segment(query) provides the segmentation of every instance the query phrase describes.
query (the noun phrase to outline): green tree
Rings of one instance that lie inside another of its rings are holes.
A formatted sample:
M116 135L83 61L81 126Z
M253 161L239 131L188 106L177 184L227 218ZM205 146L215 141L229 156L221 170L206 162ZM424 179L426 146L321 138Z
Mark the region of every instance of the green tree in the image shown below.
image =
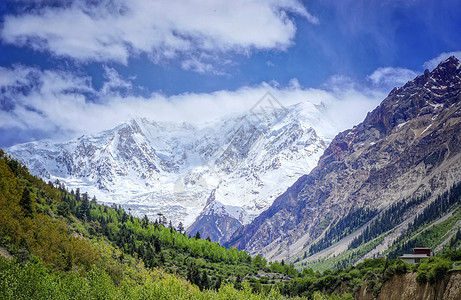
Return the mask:
M147 229L149 224L149 220L147 216L148 215L144 215L143 219L142 220L142 228L143 228Z
M209 289L210 285L209 283L209 279L207 274L205 270L204 270L200 279L200 290Z
M65 217L69 216L70 212L70 208L69 203L62 201L58 206L58 214Z
M89 203L88 194L86 193L84 193L82 198L82 202L78 213L78 217L83 220L88 220L90 216L90 207Z
M31 198L29 189L27 188L25 188L23 192L19 203L26 217L32 217L33 213L33 202Z
M219 275L216 281L214 287L216 291L217 289L217 292L220 288L222 284L222 277L220 276Z

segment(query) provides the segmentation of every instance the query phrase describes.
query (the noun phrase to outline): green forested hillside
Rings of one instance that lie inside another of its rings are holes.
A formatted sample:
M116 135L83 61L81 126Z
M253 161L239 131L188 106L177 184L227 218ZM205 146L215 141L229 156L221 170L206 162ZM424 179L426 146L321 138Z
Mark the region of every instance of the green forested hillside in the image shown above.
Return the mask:
M379 293L381 285L396 272L419 271L421 281L432 281L443 276L455 260L461 259L461 253L452 253L446 258L435 258L422 264L411 266L397 260L369 260L344 270L326 270L322 272L305 269L301 272L296 271L293 266L283 263L269 263L260 256L252 257L234 248L228 249L198 236L190 237L172 227L162 218L153 222L145 218L136 218L120 207L100 205L97 201L79 190L69 191L59 182L47 183L29 173L26 168L0 150L0 241L1 253L9 252L15 256L13 260L0 256L0 299L267 299L280 299L290 297L302 297L318 299L353 299L352 295L365 283L370 285L375 294ZM358 221L349 226L358 227L363 219L353 217ZM344 288L338 291L340 284ZM342 298L334 294L341 293Z
M136 286L144 286L150 282L158 284L164 280L169 282L174 281L183 288L185 292L193 294L208 289L205 294L223 290L238 295L253 291L256 298L261 291L266 295L278 295L277 291L269 286L263 290L259 281L253 278L251 287L248 282L253 275L275 269L285 273L294 272L293 268L275 263L268 267L266 261L259 256L252 258L244 252L233 249L227 249L209 241L186 235L164 225L133 217L120 207L109 207L97 204L95 199L78 190L69 192L59 182L47 184L40 179L31 175L26 168L0 151L0 244L16 257L17 264L2 260L1 287L4 292L13 290L16 283L18 288L9 298L15 298L16 293L23 292L21 279L26 280L42 278L45 282L36 284L62 285L62 292L70 291L66 284L81 286L83 281L91 285L93 276L100 278L108 288L132 287L136 292ZM29 277L34 272L46 275ZM280 278L285 275L281 273L271 273ZM59 290L51 289L58 294L52 294L59 298ZM199 288L197 291L186 279Z
M151 222L146 218L140 219L133 216L120 207L110 207L98 204L95 199L79 191L68 191L60 182L48 183L31 175L26 168L0 150L0 246L16 257L13 262L0 256L0 299L26 299L143 299L183 299L210 299L221 298L240 299L281 298L280 292L274 285L275 281L287 280L298 275L292 266L281 263L269 263L259 256L253 258L235 248L227 249L216 243L196 237L190 237L165 224L164 220Z

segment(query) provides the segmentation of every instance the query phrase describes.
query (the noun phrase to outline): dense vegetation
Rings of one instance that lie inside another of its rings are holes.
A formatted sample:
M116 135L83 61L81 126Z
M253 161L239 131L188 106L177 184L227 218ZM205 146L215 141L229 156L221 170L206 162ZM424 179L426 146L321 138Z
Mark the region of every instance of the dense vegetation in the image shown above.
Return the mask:
M359 208L349 212L345 217L341 218L332 226L327 230L324 236L318 241L312 244L309 249L309 254L313 254L325 249L348 235L365 224L370 220L377 214L377 210L372 210ZM304 255L307 256L307 253Z
M313 272L312 269L304 269L301 276L292 280L288 283L279 286L282 293L287 293L291 295L304 295L309 297L317 290L323 290L329 293L334 292L343 282L347 286L352 293L357 292L365 281L376 296L379 292L383 283L395 273L403 273L408 270L409 265L399 260L371 259L352 267L332 271L328 269L322 273L318 272Z
M310 298L317 291L322 291L327 294L339 291L345 285L351 294L356 294L365 283L368 290L372 292L376 298L380 292L383 284L395 274L402 274L408 272L417 272L416 280L420 283L427 283L434 284L437 280L441 280L451 268L454 262L461 262L461 251L449 251L440 257L432 257L422 260L421 263L410 265L401 260L389 259L368 259L363 262L345 269L326 270L322 273L318 271L316 273L311 269L304 269L298 277L291 280L289 282L276 284L279 290L286 295L302 295ZM344 294L343 297L348 297L348 294Z
M120 207L101 205L79 190L69 192L60 182L46 183L37 177L31 175L26 168L0 150L0 246L16 257L12 262L0 256L0 294L9 299L25 298L36 299L115 299L126 298L213 299L218 298L243 299L280 298L280 292L273 286L275 281L287 280L298 274L292 266L277 262L268 264L261 256L252 257L234 248L227 249L209 240L203 240L198 236L190 237L172 227L168 227L164 218L151 222L146 218L136 218Z
M461 182L452 186L449 191L444 193L436 198L436 200L429 204L414 220L408 227L405 233L395 240L393 244L396 247L391 248L388 254L390 258L395 258L405 253L410 253L411 249L419 245L436 246L440 241L440 231L447 232L448 229L453 227L459 218L456 216L461 215L461 207L457 207L453 212L455 216L432 226L425 226L437 219L453 210L454 206L461 203ZM459 231L451 239L447 246L448 249L454 249L459 245L461 234ZM421 232L420 228L425 228Z
M32 259L24 263L19 264L0 257L0 299L124 299L227 299L282 299L280 293L274 288L266 295L254 293L247 282L243 282L241 290L236 290L231 284L224 284L218 291L210 290L202 291L185 280L179 278L156 269L150 271L144 270L144 274L134 282L126 281L116 285L105 270L95 266L91 268L85 277L76 273L51 270L43 265L38 259Z
M411 208L413 208L427 200L430 195L427 194L422 197L413 198L409 201L404 200L397 203L393 204L387 209L374 221L358 236L350 243L349 248L352 249L357 247L363 243L377 237L383 233L390 230L405 220L406 214Z
M291 264L279 263L269 263L260 256L252 257L234 248L228 249L199 236L189 237L181 228L175 229L162 217L152 222L145 217L141 219L133 216L120 207L101 205L79 190L69 192L60 182L47 183L29 174L26 168L0 151L0 246L15 256L13 261L0 256L0 298L5 299L226 299L281 299L285 297L298 296L317 299L350 299L365 281L376 295L385 281L396 272L417 271L419 282L432 282L447 271L452 262L461 259L461 253L455 252L445 259L436 258L411 267L399 260L368 260L356 266L341 270L318 272L308 268L298 273ZM351 226L337 222L337 227L349 232L365 221L351 212ZM347 287L346 291L337 290L342 283ZM367 212L366 219L371 217L372 212ZM337 240L341 236L339 232L334 235ZM334 293L344 293L340 298Z
M409 227L408 231L416 231L421 225L426 224L438 218L449 211L455 204L460 203L461 197L461 182L451 186L450 190L437 197L437 199L426 207L421 214L418 215Z

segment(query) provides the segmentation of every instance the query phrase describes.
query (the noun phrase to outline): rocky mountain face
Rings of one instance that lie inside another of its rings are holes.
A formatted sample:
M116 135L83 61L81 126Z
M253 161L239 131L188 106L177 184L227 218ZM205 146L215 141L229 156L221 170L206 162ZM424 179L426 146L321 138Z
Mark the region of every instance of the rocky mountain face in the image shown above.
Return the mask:
M364 121L353 128L340 133L333 140L320 159L317 166L307 175L303 176L283 194L274 201L270 208L234 234L228 245L244 249L251 254L260 253L270 259L281 259L295 255L322 237L326 231L348 213L358 208L368 208L382 211L392 204L412 197L429 193L428 203L461 179L461 63L455 57L450 57L431 72L427 71L402 87L393 89L377 108L367 115Z
M323 107L306 102L286 108L272 101L272 105L260 103L245 114L236 115L207 124L159 123L144 119L136 119L94 136L84 136L64 143L36 142L19 145L9 148L7 152L25 163L34 174L53 181L57 179L65 183L68 188L79 188L97 196L99 201L120 204L140 216L146 215L153 220L160 213L177 226L181 221L186 227L191 225L189 232L200 231L203 237L209 236L216 241L225 242L235 230L248 223L272 204L273 200L303 175L312 169L327 146L325 139L319 136L314 128L333 131L331 123L322 115Z
M461 280L461 271L451 271L442 280L438 280L435 284L425 283L424 284L418 283L416 279L417 273L397 274L383 284L380 294L376 298L366 281L364 282L355 297L358 300L390 300L394 299L403 300L424 299L445 300L453 300L461 298L461 287L459 283Z

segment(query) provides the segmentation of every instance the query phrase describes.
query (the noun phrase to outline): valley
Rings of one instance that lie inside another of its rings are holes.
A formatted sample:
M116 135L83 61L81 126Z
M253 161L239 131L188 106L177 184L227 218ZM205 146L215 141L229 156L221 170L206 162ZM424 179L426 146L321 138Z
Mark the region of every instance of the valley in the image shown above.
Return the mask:
M460 300L461 294L461 1L253 0L212 1L128 0L1 0L0 9L0 300L415 300Z
M67 285L81 285L78 298L137 298L145 292L153 297L187 299L192 296L205 299L235 297L253 299L297 297L335 299L396 299L396 291L406 299L423 295L437 299L458 299L461 295L458 287L461 239L461 63L453 56L399 88L394 88L376 109L368 113L363 122L329 139L334 124L322 113L323 106L305 102L286 108L282 106L227 118L211 124L161 123L138 118L93 136L84 136L64 143L36 142L16 145L0 153L1 216L0 221L0 288L5 295L35 297L70 298ZM430 247L431 255L413 265L399 257L420 246ZM30 282L23 291L8 278L16 278L22 284ZM23 270L31 274L48 273L29 280ZM50 291L45 284L66 287Z

